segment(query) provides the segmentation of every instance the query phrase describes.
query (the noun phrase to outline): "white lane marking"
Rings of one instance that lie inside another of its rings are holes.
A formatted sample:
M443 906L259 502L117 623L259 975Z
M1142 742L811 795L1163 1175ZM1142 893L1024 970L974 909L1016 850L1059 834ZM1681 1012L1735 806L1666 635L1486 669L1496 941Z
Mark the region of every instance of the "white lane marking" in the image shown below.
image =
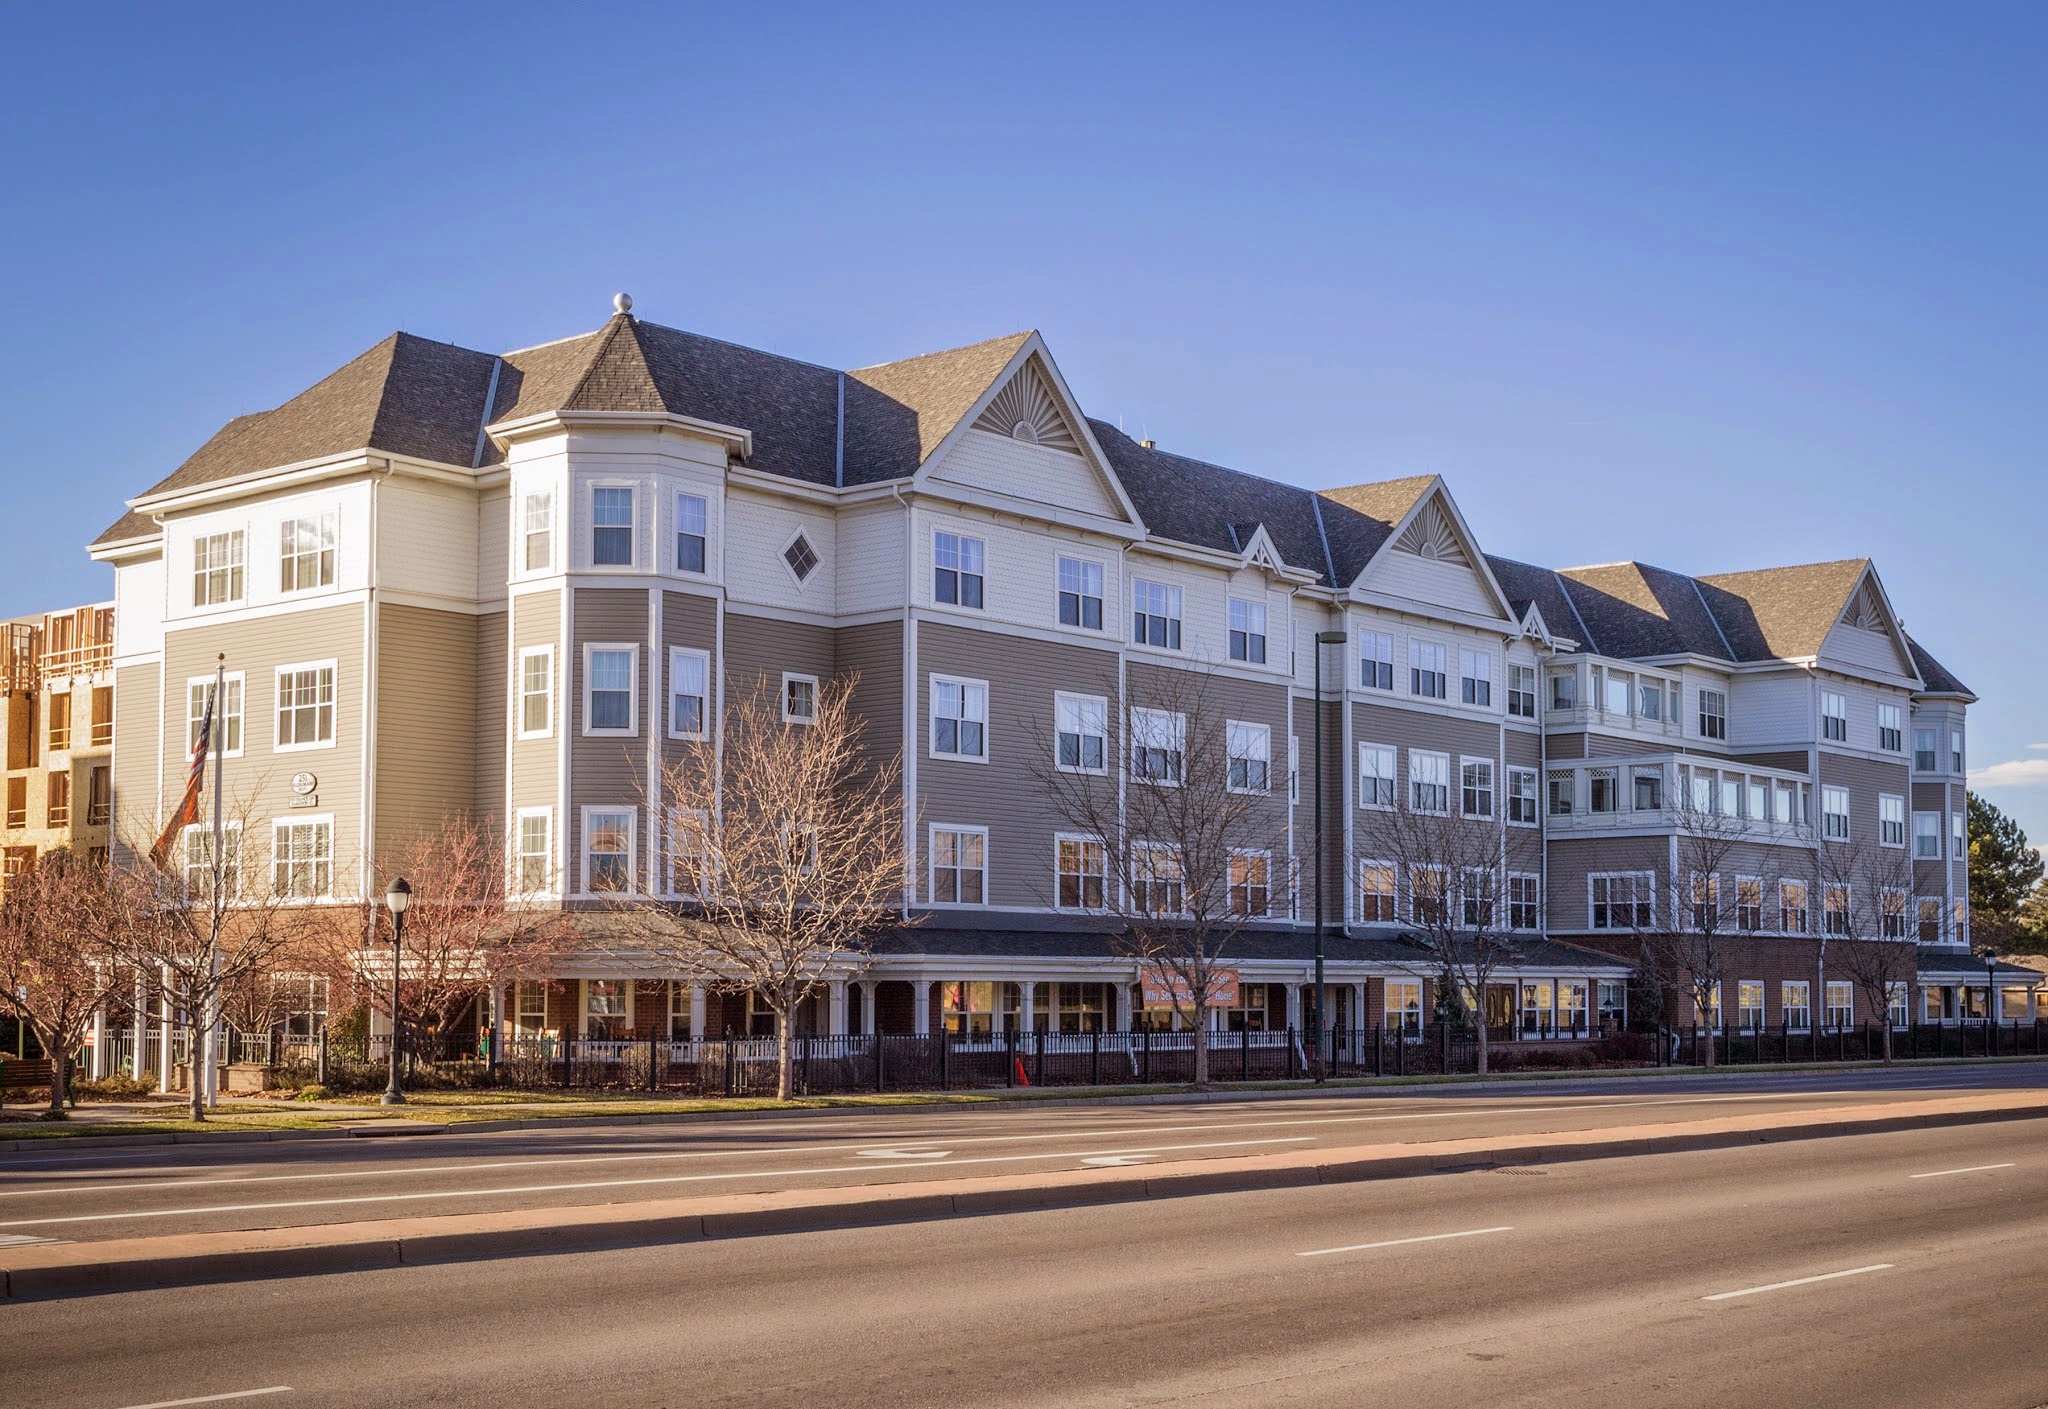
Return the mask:
M273 1386L263 1388L153 1402L148 1404L127 1406L127 1409L175 1409L179 1406L187 1406L292 1392L292 1388L287 1386Z
M948 1142L954 1146L1055 1140L1114 1138L1171 1134L1515 1115L1535 1115L1799 1098L1854 1093L1768 1092L1589 1102L1540 1106L1505 1105L1456 1110L1427 1110L1393 1113L1206 1122L958 1137ZM285 1182L466 1173L490 1169L516 1169L746 1156L775 1157L848 1151L850 1147L881 1148L868 1141L845 1140L795 1147L758 1146L736 1149L645 1152L613 1155L540 1157L455 1164L176 1180L131 1179L116 1183L0 1190L0 1199L39 1196Z
M871 1174L883 1168L954 1168L971 1165L1052 1160L1099 1155L1139 1155L1204 1149L1307 1142L1312 1138L1298 1136L1187 1144L1095 1152L1055 1152L977 1157L924 1162L906 1166L852 1165L803 1169L735 1172L537 1185L475 1190L438 1190L313 1200L125 1212L16 1220L0 1224L0 1228L45 1226L154 1218L357 1205L391 1202L475 1198L750 1179L771 1179L847 1173Z
M1513 1230L1511 1225L1403 1238L1353 1245L1299 1252L1297 1257L1313 1257L1477 1236Z
M942 1159L951 1154L951 1150L884 1148L861 1149L858 1153L861 1157L882 1160L917 1161Z
M2001 1163L1929 1172L1910 1175L1908 1179L1921 1179L2002 1169L2016 1167L2016 1162Z
M1099 1167L1124 1167L1148 1161L1153 1157L1149 1155L1135 1154L1137 1155L1117 1155L1086 1157L1079 1161L1085 1165Z
M1895 1264L1874 1264L1857 1268L1794 1279L1706 1296L1700 1299L1712 1302L1724 1301L1779 1290L1892 1269Z

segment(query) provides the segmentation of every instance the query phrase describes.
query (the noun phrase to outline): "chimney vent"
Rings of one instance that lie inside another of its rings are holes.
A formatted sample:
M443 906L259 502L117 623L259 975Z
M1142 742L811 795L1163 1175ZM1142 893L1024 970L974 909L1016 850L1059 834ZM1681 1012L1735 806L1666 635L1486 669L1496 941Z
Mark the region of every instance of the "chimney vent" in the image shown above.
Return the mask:
M1149 438L1139 440L1140 446L1148 450L1156 449L1156 441Z

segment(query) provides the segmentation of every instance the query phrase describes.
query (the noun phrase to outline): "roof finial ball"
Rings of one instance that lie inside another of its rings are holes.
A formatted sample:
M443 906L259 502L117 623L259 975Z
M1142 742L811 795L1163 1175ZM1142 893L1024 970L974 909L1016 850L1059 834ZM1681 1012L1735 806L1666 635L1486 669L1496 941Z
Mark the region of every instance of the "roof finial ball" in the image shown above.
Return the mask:
M633 305L633 300L629 294L621 292L614 295L613 304L616 312L621 315L629 313Z

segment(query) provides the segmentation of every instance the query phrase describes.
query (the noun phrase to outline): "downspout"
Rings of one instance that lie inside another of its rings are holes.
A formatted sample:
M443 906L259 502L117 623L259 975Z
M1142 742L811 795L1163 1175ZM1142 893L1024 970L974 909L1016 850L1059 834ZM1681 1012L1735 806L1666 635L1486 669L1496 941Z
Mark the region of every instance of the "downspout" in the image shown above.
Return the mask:
M369 578L366 593L364 631L364 719L359 832L361 852L359 863L359 896L367 900L372 894L374 832L373 819L375 797L378 700L376 654L379 646L378 593L380 575L378 526L379 520L379 487L395 474L395 463L387 455L383 475L371 478L370 489L368 546ZM374 923L374 917L366 918L366 925Z
M904 858L906 871L899 916L907 924L910 920L916 889L917 792L916 747L918 700L916 619L913 612L916 555L914 549L912 512L899 480L891 483L889 491L903 512L906 538L904 558L905 584L902 613L904 670L902 747L903 751ZM924 1002L921 985L914 985L914 1000ZM843 377L840 392L843 404Z

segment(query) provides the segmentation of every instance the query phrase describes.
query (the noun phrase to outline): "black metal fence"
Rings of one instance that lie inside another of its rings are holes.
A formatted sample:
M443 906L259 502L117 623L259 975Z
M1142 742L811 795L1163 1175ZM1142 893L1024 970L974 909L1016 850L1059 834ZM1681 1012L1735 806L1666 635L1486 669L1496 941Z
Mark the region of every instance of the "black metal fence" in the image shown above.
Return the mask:
M1656 1046L1656 1064L1687 1066L1704 1064L1710 1039L1715 1061L1723 1065L1881 1060L1885 1055L1885 1025L1869 1023L1853 1026L1806 1029L1760 1027L1713 1034L1701 1026L1660 1030ZM1895 1060L2042 1055L2048 1048L2047 1024L2037 1020L2004 1023L1970 1022L1959 1024L1898 1024L1891 1028L1891 1055Z

